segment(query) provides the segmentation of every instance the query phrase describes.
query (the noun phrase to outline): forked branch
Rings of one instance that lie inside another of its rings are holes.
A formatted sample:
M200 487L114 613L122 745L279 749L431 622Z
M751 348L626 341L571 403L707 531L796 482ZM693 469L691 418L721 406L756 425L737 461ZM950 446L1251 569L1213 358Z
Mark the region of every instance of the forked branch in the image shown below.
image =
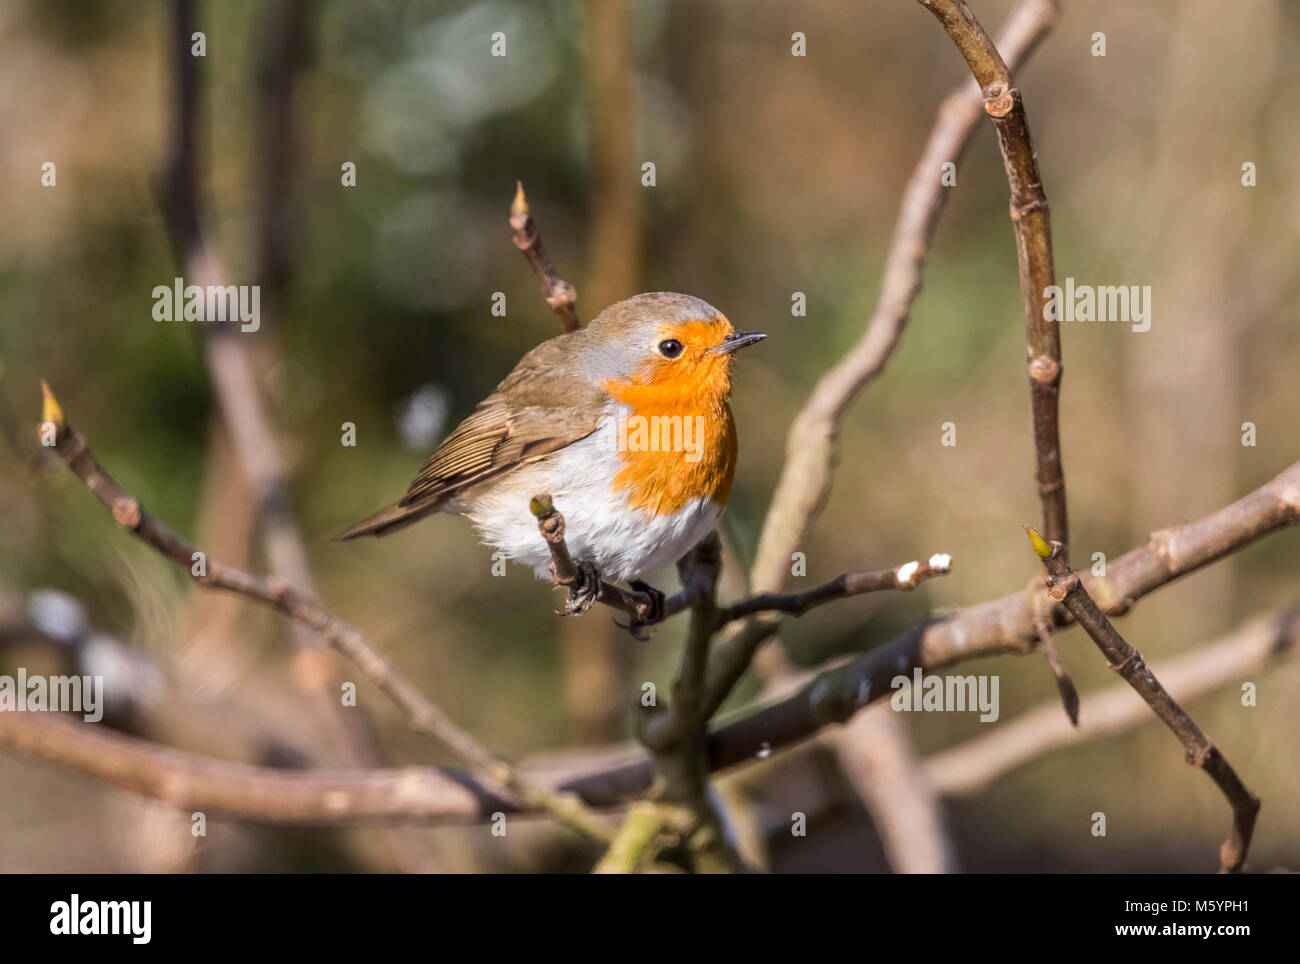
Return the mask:
M1097 605L1069 565L1063 545L1056 542L1048 543L1031 527L1025 526L1031 542L1047 571L1047 588L1049 599L1065 607L1107 658L1109 668L1115 671L1140 695L1183 745L1187 762L1204 770L1214 780L1233 810L1232 832L1220 849L1221 873L1239 873L1245 862L1260 805L1259 798L1246 787L1223 755L1165 689L1147 666L1141 654L1122 637Z

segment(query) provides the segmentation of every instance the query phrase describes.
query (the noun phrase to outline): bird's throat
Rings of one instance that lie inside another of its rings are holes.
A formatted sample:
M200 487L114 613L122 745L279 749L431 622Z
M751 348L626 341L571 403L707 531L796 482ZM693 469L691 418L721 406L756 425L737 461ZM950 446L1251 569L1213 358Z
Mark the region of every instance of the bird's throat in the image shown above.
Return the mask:
M737 434L728 401L729 378L719 386L716 379L698 379L683 392L681 384L665 384L660 380L645 382L607 382L605 388L621 405L618 421L617 458L623 463L612 482L615 492L625 492L630 505L658 516L678 513L697 499L705 498L720 506L727 501L734 475L737 453Z

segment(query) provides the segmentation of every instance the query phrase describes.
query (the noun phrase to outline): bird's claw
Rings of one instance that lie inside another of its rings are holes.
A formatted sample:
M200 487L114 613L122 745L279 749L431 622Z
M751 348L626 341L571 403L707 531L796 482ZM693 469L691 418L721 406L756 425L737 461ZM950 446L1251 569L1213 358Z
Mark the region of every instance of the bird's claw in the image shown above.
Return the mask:
M633 590L647 595L650 599L650 610L645 619L637 621L644 625L654 624L663 621L664 617L666 597L664 593L648 583L641 580L630 580L629 585Z
M644 630L664 620L666 594L642 580L629 580L629 584L632 589L649 597L650 603L649 611L642 617L633 617L628 624L622 624L615 620L616 624L625 629L636 639L643 642L649 640L653 634Z
M569 594L565 606L565 615L577 615L587 612L596 602L600 594L602 582L600 574L596 566L588 561L579 560L576 564L578 569L578 581L569 587Z

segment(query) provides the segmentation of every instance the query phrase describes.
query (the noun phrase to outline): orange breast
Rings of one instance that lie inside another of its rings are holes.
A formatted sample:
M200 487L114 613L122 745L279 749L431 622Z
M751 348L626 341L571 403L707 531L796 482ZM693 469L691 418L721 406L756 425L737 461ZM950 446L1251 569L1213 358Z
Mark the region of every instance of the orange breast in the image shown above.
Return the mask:
M616 399L630 407L630 413L619 422L619 457L623 464L613 480L615 491L628 493L629 504L658 516L680 512L692 500L705 496L720 505L726 504L734 476L738 449L736 428L727 399L729 382L718 386L716 378L692 378L643 382L607 382L604 387Z

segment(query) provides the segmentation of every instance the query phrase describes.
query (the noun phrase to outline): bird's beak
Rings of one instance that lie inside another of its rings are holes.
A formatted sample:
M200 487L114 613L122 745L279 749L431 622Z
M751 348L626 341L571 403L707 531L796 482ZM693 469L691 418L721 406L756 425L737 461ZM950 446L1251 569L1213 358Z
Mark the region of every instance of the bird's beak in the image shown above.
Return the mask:
M729 354L747 346L757 343L767 337L765 333L744 331L735 331L725 337L721 343L709 349L709 353Z

